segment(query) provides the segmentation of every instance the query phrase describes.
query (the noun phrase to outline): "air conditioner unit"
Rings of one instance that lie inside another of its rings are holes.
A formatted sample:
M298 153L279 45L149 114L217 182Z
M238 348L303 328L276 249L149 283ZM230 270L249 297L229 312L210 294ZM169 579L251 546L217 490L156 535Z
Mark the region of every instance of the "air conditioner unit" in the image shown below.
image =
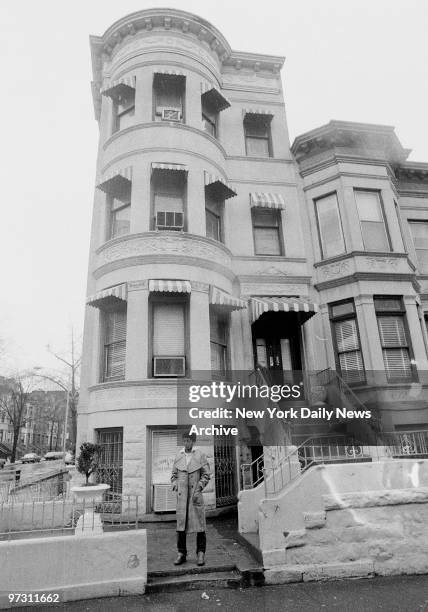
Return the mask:
M182 117L182 114L180 109L172 108L163 108L161 112L161 117L163 121L181 121Z
M183 229L184 225L184 213L180 212L161 211L156 213L156 229L161 230L169 230L178 231Z
M174 512L176 509L176 493L172 491L171 485L167 484L153 484L153 512Z
M153 377L185 377L185 357L154 357L153 364Z

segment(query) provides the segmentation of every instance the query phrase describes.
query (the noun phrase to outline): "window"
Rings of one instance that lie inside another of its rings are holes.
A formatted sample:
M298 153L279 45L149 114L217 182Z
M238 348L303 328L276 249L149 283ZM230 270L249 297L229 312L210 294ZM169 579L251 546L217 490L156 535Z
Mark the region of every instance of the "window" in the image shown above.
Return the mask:
M330 305L330 317L333 335L333 339L336 355L336 363L343 379L346 383L353 384L361 383L365 382L365 371L359 336L358 324L353 300L349 300L345 302L340 302Z
M126 337L126 306L122 306L116 310L104 313L104 354L103 377L103 381L118 380L123 380L125 377Z
M212 372L222 376L225 376L228 370L228 321L226 316L220 314L211 308L210 311L210 336L211 358L211 368Z
M184 376L186 372L185 326L185 310L186 304L183 302L166 301L153 303L153 376L158 377L171 377Z
M406 251L406 243L404 235L402 220L398 203L394 200L394 209L395 207L396 214L398 221L400 232L401 237L403 246L403 250Z
M389 382L393 382L408 381L413 379L415 374L411 360L411 349L404 306L401 297L375 297L374 302L386 374Z
M122 89L118 95L114 97L113 101L114 115L114 127L113 131L117 131L122 130L132 124L135 112L135 88L127 87Z
M156 73L154 76L154 83L153 87L154 93L154 117L156 121L170 121L183 122L184 118L184 105L185 77L180 75L173 75Z
M216 109L210 104L202 98L202 126L203 130L210 134L214 137L217 137L218 113Z
M358 213L359 217L364 247L366 251L390 251L391 248L384 220L383 207L379 192L375 191L370 191L354 190Z
M130 233L130 221L131 205L130 198L128 202L124 202L118 198L110 197L110 230L108 238L112 239L113 238Z
M220 202L211 197L206 193L206 202L205 206L206 216L206 236L213 239L218 241L222 241L222 220L223 202Z
M424 269L428 268L428 221L420 220L409 220L409 225L411 232L415 248L419 266Z
M281 218L279 210L271 210L252 208L252 213L255 253L255 255L281 255L283 252L280 225Z
M184 203L186 191L186 173L174 170L170 171L160 170L162 171L154 171L152 177L153 201L153 229L164 230L184 230Z
M342 227L338 205L337 194L333 193L315 201L315 206L317 218L317 222L319 237L321 248L321 255L323 259L335 256L345 252L345 246Z
M245 116L244 123L244 128L246 148L246 153L248 156L267 157L272 157L271 136L271 115L258 115L254 114Z

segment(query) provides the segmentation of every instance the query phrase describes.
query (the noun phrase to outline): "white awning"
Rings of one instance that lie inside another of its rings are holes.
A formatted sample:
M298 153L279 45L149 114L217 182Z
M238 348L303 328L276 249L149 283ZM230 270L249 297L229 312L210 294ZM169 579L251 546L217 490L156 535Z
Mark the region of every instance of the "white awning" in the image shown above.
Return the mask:
M127 287L126 282L122 284L104 289L89 297L86 302L88 306L89 305L98 308L102 308L108 305L114 304L118 301L127 302Z
M216 87L206 82L201 82L201 94L202 98L215 107L217 111L221 111L231 106L230 102Z
M105 87L101 90L101 94L110 97L116 97L125 93L131 89L135 90L135 76L126 76L111 82Z
M156 69L154 73L156 75L178 76L184 77L185 75L182 71L171 69Z
M274 115L274 113L270 110L263 108L244 108L243 111L243 116L250 115L261 115L267 118L271 119Z
M274 209L285 209L285 200L281 194L272 193L252 192L250 195L250 199L251 207L258 207Z
M235 297L211 285L209 298L210 300L210 304L227 309L232 310L238 310L247 308L247 304L245 300Z
M225 179L219 176L209 173L205 171L205 187L216 197L220 199L227 199L231 197L236 196L236 192L229 186Z
M191 293L191 286L190 282L185 280L158 279L149 280L149 292L177 293Z
M170 163L166 163L152 162L151 166L152 170L175 171L188 172L188 167L182 164Z
M129 190L132 182L132 166L122 168L108 172L97 186L97 188L109 194L120 198L121 193L126 190Z
M283 296L279 297L263 297L253 297L250 299L251 317L252 321L255 321L265 312L271 311L276 312L290 312L301 313L305 321L320 310L318 304L306 301L296 297L287 297Z

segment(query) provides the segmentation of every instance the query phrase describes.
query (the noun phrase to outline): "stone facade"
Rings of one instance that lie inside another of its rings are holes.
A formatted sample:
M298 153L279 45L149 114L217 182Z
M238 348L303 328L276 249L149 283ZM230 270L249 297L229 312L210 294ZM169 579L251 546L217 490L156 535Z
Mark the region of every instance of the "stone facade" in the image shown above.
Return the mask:
M427 336L424 320L426 273L415 251L406 219L428 220L428 165L405 162L407 155L390 127L334 122L299 137L290 148L280 74L284 59L278 57L233 51L220 32L199 17L179 10L151 9L128 15L111 26L102 36L91 36L94 109L100 132L90 251L77 443L98 438L101 432L116 432L122 451L121 475L123 492L141 495L147 513L153 509L153 456L156 432L173 432L177 424L175 379L154 377L152 279L167 279L186 283L185 372L211 370L210 321L212 306L211 288L248 301L257 296L299 297L302 301L319 304L321 310L295 331L302 370L319 371L337 366L337 353L332 336L328 305L346 298L354 301L366 371L385 371L372 295L399 295L403 301L413 369L419 372L418 380L389 386L384 378L369 388L385 408L384 420L389 430L398 424L412 428L428 422L423 372L427 369ZM153 179L158 171L184 175L183 231L160 231L153 225L157 191ZM368 251L363 243L354 195L356 189L376 191L381 197L390 246L386 251ZM227 349L228 369L248 371L255 369L254 338L249 307L228 312ZM325 257L321 251L314 200L336 192L346 247L341 255ZM105 313L126 300L126 349L121 376L106 376ZM174 121L157 108L156 82L167 83L171 77L180 109ZM210 187L221 192L221 240L209 234L205 205ZM208 505L218 505L219 493L215 473L220 456L213 441L206 447L214 477L205 495ZM275 205L274 228L258 231L252 199L261 192L263 213ZM204 108L206 91L217 108L214 127L208 128ZM112 231L113 216L125 205L125 232ZM228 459L236 494L239 480L238 453ZM111 287L126 286L126 297L112 298ZM266 246L267 235L279 238L271 252ZM402 394L390 410L393 392ZM119 193L129 188L128 200Z

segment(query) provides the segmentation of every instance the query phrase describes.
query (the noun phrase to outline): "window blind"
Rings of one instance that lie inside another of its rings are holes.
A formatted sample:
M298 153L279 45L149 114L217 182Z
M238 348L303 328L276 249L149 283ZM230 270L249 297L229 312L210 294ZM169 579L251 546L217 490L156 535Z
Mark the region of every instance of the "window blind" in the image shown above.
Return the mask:
M104 372L104 380L115 379L123 379L125 375L126 345L126 310L120 310L106 313L105 330L105 349Z
M184 304L172 304L154 304L153 332L153 356L185 356L184 326Z
M177 431L175 430L168 430L166 431L157 431L153 432L152 445L152 480L154 484L166 484L170 482L171 473L175 457L179 449Z
M403 316L400 315L378 316L378 325L383 354L384 363L388 378L400 378L409 379L412 375L410 358Z

